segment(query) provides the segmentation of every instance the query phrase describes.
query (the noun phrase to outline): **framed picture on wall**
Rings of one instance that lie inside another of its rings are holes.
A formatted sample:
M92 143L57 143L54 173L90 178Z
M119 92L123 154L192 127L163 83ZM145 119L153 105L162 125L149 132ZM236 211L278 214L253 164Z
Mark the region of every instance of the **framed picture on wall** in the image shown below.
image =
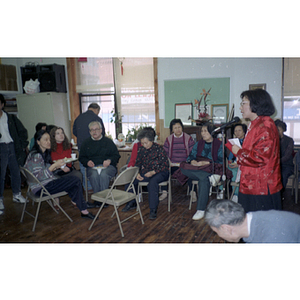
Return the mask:
M261 89L266 90L266 85L265 83L263 84L249 84L249 90Z
M211 105L212 109L211 111L211 115L213 119L213 123L215 124L219 124L226 123L227 118L228 114L228 104L214 104L216 105Z
M183 125L192 125L193 113L193 108L192 103L179 103L175 104L175 118L180 119L181 119Z

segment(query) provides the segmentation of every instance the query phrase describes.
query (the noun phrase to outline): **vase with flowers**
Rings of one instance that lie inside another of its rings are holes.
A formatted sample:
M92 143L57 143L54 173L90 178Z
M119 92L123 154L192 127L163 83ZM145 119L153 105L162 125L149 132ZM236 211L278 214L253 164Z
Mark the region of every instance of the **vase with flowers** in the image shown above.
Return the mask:
M204 91L200 94L201 96L199 100L195 99L194 98L196 108L198 113L198 119L194 120L196 123L197 124L201 124L210 120L212 120L212 118L209 114L207 110L207 102L209 101L208 96L208 95L212 95L209 92L211 91L211 87L206 93L206 90L204 89L201 90ZM202 106L203 111L201 111L201 102L203 105ZM203 100L203 103L202 102Z

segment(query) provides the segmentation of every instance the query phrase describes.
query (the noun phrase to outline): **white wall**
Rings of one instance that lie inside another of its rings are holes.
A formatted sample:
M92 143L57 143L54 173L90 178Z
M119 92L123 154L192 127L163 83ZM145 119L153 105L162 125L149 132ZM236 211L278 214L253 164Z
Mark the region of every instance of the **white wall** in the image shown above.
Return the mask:
M235 116L241 117L239 106L241 101L240 96L241 92L249 89L249 84L255 84L266 83L267 90L272 97L276 108L275 118L281 118L282 114L281 94L282 76L282 58L158 58L158 86L159 108L159 113L160 119L164 119L165 113L165 101L164 80L181 79L206 78L213 78L230 77L230 102L229 104L230 110L233 103L235 106ZM165 124L166 128L170 124Z

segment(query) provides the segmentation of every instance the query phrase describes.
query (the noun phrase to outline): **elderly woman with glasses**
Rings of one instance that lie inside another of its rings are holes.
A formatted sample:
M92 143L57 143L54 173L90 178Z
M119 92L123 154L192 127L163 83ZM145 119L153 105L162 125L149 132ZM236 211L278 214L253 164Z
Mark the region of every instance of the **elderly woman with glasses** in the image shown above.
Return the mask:
M241 172L238 201L244 208L246 212L260 210L281 209L281 192L282 187L280 169L280 148L278 131L274 122L270 116L274 114L275 110L271 97L265 90L260 89L244 91L241 95L242 102L240 108L243 118L247 118L251 121L248 127L247 133L244 140L242 149L236 145L232 145L232 152L237 158L237 162L240 167Z

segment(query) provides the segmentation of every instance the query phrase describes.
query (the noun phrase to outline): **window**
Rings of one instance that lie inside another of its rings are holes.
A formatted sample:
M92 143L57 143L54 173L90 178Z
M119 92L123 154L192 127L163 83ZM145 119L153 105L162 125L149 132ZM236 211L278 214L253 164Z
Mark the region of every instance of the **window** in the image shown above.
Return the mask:
M146 125L155 127L155 105L154 86L153 63L153 58L86 58L84 59L78 59L76 69L77 81L76 90L80 96L81 108L82 112L86 111L90 103L94 102L98 103L101 108L100 116L103 120L106 132L114 138L116 137L116 132L115 123L111 123L112 113L117 106L120 115L122 115L122 131L125 136L130 129L140 125Z
M293 138L296 145L300 145L300 58L284 58L284 79L283 116L283 120L287 125L287 130L285 134Z

